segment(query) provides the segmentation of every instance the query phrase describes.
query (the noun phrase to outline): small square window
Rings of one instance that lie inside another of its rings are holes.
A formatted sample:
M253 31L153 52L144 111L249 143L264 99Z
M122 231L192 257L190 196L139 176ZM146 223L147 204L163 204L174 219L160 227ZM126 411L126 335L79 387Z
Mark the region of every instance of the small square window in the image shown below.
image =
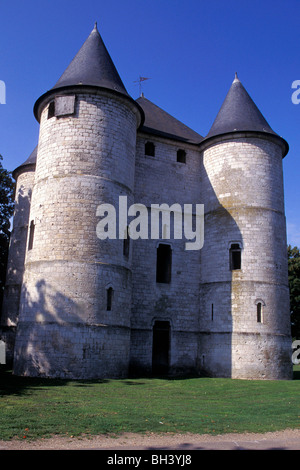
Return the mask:
M153 142L146 142L145 147L145 155L151 156L155 156L155 146Z
M186 153L183 149L179 149L177 152L177 162L184 163L186 163Z

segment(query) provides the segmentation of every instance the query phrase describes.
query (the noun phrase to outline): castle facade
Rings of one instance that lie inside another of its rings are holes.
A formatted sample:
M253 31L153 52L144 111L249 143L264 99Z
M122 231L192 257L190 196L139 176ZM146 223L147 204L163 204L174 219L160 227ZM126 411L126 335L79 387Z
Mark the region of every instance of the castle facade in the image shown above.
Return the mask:
M262 379L288 379L292 377L289 299L282 162L289 149L286 141L274 132L236 76L208 134L204 137L193 131L143 96L135 100L130 98L96 27L56 84L38 99L34 107L34 114L40 125L38 145L28 159L13 172L16 183L16 203L2 316L2 337L10 346L14 373L18 375L80 379L126 377L130 374L207 375L218 377ZM176 211L161 223L159 237L150 237L150 226L138 227L138 207L146 209L146 219L150 218L152 205L170 207L176 203L177 208L190 208L189 214L182 212L181 224L186 237L175 235ZM187 249L187 239L197 234L195 227L200 219L204 243ZM132 226L118 209L121 200L136 210ZM106 216L110 208L116 208L116 221ZM202 204L205 210L198 220L196 210ZM113 230L115 237L105 236L105 231Z

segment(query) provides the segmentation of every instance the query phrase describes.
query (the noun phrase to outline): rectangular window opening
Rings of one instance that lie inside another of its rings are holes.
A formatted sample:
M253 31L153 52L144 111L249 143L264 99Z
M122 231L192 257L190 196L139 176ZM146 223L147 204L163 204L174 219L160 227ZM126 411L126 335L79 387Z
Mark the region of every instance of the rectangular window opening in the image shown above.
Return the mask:
M232 244L229 251L230 253L230 270L236 270L241 269L241 249L239 244Z
M126 238L124 238L123 243L123 254L127 259L129 256L130 244L129 229L128 227L127 227L125 235Z
M186 163L186 153L183 149L179 149L177 152L177 162L184 163Z
M257 321L258 323L262 323L262 304L260 301L257 305Z
M111 287L110 286L107 290L107 311L111 311L112 309L113 293L113 288Z
M146 142L145 147L145 155L151 156L155 156L155 146L153 142Z
M160 244L157 249L157 254L156 277L156 283L171 283L171 273L172 257L172 253L171 246L166 244Z

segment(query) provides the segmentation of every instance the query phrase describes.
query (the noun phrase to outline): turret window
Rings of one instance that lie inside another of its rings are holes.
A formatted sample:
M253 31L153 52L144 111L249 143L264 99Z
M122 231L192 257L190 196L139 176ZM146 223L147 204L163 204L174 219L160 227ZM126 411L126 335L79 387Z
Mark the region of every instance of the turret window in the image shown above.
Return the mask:
M263 309L265 305L265 304L263 300L260 299L255 302L256 306L256 319L257 323L263 323Z
M107 290L107 311L111 311L112 310L113 296L113 288L111 287L110 286Z
M230 270L236 270L241 269L241 248L239 244L240 243L233 243L230 245L229 256Z
M34 234L35 226L33 219L30 224L29 237L28 246L28 250L31 250L33 247Z
M259 302L257 305L257 321L258 323L262 323L262 303Z
M123 255L127 258L129 257L130 245L129 229L128 225L125 233L125 237L123 241Z

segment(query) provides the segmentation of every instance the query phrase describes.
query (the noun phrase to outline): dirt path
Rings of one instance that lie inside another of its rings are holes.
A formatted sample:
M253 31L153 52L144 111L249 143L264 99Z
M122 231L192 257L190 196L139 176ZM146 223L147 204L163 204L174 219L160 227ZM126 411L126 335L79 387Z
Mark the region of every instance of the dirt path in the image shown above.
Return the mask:
M242 449L257 450L273 450L277 449L290 450L300 450L300 430L286 430L272 433L260 434L230 434L213 436L209 435L186 434L182 435L174 434L166 434L160 435L152 433L144 435L125 433L118 437L98 436L87 438L57 437L32 441L20 440L0 441L0 450L117 450L186 450L238 450Z

